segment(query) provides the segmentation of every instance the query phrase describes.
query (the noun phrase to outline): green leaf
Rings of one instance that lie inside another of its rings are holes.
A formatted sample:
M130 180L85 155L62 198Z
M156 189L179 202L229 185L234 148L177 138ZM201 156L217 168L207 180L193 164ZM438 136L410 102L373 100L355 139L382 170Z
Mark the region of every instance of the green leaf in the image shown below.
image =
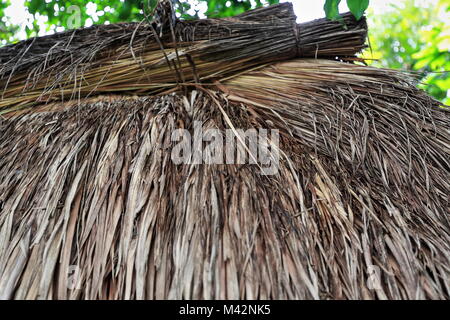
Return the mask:
M35 14L40 10L45 9L45 2L40 0L32 0L27 3L28 9L31 14Z
M331 20L338 20L339 16L339 4L341 0L326 0L324 7L325 13L326 13L326 17Z
M425 67L432 61L434 57L433 56L429 56L417 61L414 65L414 69L419 70Z
M123 21L127 21L129 18L131 14L132 10L132 6L129 1L125 1L123 4L123 5L119 10L119 19Z
M362 18L369 5L369 0L347 0L347 4L350 10L356 19L359 20Z
M150 13L151 13L155 10L159 3L159 1L157 0L147 0L147 5Z

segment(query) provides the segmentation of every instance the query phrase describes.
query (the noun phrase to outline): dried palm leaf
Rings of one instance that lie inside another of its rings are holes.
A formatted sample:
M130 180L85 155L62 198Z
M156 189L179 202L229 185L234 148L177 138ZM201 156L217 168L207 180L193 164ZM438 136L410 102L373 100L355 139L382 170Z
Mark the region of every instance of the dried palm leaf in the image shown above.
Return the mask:
M221 91L203 88L188 93L145 97L104 96L38 106L31 111L12 113L0 123L0 297L22 299L50 298L55 299L239 299L449 299L450 251L450 130L450 112L415 87L404 73L322 60L294 60L243 73L217 84ZM175 142L171 141L172 131L181 128L192 130L194 121L201 121L205 129L254 128L278 129L281 133L279 175L262 176L256 165L175 165L170 158Z
M46 102L71 100L98 94L115 93L148 95L176 90L201 84L205 86L223 78L265 63L299 57L310 57L334 59L354 59L355 54L365 47L367 26L364 18L358 21L349 13L343 16L343 23L321 19L298 25L290 2L254 10L233 18L186 21L178 21L172 33L168 31L160 38L151 24L137 23L96 26L23 41L17 44L0 48L0 115Z

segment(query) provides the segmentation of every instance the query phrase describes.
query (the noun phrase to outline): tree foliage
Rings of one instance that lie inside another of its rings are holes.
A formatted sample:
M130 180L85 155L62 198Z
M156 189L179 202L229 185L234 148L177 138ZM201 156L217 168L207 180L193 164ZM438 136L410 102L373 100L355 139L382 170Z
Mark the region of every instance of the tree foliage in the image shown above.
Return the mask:
M2 2L0 2L0 40L9 41L13 39L14 39L14 35L18 32L19 28L19 26L12 25L9 18L4 14L4 10L11 4L10 0L2 0Z
M377 66L418 72L422 87L431 95L447 104L450 104L450 56L450 26L444 17L449 15L450 3L445 0L441 0L437 6L420 7L415 0L406 0L402 5L398 5L392 10L381 15L369 15L370 33L371 51L366 52L365 57L377 59L372 64Z

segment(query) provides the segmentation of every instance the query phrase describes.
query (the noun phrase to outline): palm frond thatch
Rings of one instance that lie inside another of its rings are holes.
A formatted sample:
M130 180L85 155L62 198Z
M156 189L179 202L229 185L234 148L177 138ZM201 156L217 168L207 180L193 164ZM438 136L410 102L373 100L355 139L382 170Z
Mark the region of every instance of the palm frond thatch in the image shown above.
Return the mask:
M350 14L344 16L345 30L341 24L322 19L297 26L290 3L255 10L233 18L177 22L173 29L159 37L152 26L146 23L97 26L29 40L0 49L0 206L0 299L37 299L182 299L332 299L450 299L450 110L414 87L414 81L407 74L334 61L352 61L365 44L367 29L365 20L355 21ZM195 120L202 122L205 129L249 128L279 129L281 133L279 174L263 177L256 165L176 165L171 158L175 144L170 135L179 127L192 131Z
M0 121L0 276L0 298L163 299L167 298L216 299L328 299L449 299L450 249L449 196L450 186L450 112L415 87L403 73L323 60L294 60L250 71L222 82L219 91L203 88L189 93L144 97L106 96L45 105ZM171 160L171 133L178 128L192 129L193 121L202 121L205 128L227 129L229 125L228 119L238 128L276 128L282 131L280 148L282 152L279 175L264 177L251 165L175 165ZM79 281L71 288L70 266L77 266ZM375 279L380 281L374 289L369 283ZM379 267L379 279L371 273Z
M323 19L296 25L296 18L290 2L254 10L233 18L192 21L178 21L172 32L165 33L160 39L151 25L144 23L121 24L97 26L24 41L18 44L0 48L0 115L45 102L78 99L92 95L122 92L126 94L155 94L177 89L180 85L185 86L206 85L223 78L265 63L299 57L308 57L338 59L355 59L355 54L365 47L367 28L365 19L356 21L350 13L343 16L343 22L334 22Z

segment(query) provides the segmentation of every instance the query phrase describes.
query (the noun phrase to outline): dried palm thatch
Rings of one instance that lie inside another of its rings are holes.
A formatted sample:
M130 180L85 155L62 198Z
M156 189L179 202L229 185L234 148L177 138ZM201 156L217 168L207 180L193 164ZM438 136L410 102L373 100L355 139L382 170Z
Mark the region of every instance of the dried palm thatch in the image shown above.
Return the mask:
M296 59L262 66L223 78L209 86L198 84L195 90L143 96L105 95L35 105L32 109L10 111L0 122L0 298L33 299L163 299L167 298L216 299L256 298L269 299L448 299L450 267L450 111L414 86L409 76L398 72L321 59ZM174 145L170 135L178 128L192 129L194 121L202 121L204 129L255 128L279 129L281 133L279 174L264 177L255 165L175 165L170 158Z
M70 100L101 93L128 93L147 94L166 93L181 85L190 86L203 82L209 82L264 63L298 57L320 57L346 59L355 59L355 54L365 47L367 28L365 20L356 21L350 13L344 16L345 29L339 22L333 22L323 19L298 25L291 4L286 3L265 8L254 10L234 18L191 21L178 21L172 33L166 34L160 39L151 25L139 23L97 26L34 39L0 49L0 90L2 94L0 104L0 115L39 103L63 99Z

